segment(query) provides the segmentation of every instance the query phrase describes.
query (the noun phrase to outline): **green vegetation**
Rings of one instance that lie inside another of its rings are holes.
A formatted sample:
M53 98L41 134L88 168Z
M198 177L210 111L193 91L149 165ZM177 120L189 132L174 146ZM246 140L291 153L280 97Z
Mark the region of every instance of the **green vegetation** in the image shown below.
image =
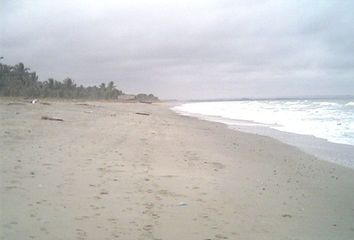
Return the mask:
M22 62L14 66L0 64L0 96L19 97L19 96L24 97L41 98L61 98L84 99L117 99L118 96L124 93L120 90L116 89L113 80L106 85L105 83L100 84L99 87L93 86L85 87L81 85L77 86L71 78L67 78L62 81L58 81L51 78L44 82L38 81L38 75L34 72L30 72L29 68L26 68Z

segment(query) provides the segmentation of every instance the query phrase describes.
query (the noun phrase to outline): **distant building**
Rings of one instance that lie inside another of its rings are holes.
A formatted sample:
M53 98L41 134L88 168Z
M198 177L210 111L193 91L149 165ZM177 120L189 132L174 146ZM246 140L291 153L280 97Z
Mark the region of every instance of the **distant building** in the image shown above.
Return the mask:
M135 102L136 100L136 96L131 94L122 94L124 95L119 95L117 98L118 101L123 102Z
M136 97L136 99L141 102L155 102L160 100L155 96L152 94L148 94L150 95L139 93L141 94L137 94Z

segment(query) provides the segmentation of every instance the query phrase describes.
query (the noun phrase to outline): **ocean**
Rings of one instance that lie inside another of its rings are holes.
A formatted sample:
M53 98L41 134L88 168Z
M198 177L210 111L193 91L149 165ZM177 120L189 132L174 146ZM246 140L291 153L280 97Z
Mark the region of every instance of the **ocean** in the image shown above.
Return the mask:
M345 166L354 167L354 99L349 100L327 99L322 100L314 99L301 99L297 100L263 100L200 102L193 102L187 103L174 107L173 110L183 115L194 116L206 120L224 123L232 128L243 131L269 136L301 148L306 151L317 156Z

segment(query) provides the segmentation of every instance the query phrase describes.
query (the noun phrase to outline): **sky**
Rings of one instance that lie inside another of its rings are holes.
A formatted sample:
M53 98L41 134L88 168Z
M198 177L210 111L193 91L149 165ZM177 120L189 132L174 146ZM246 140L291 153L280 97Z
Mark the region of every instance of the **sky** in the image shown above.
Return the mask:
M134 94L141 92L152 93L164 99L199 99L257 97L279 97L345 95L354 95L354 0L305 0L250 0L246 1L230 0L164 0L137 1L139 0L105 1L86 0L78 1L34 0L28 1L0 0L0 56L5 57L0 62L8 64L15 64L21 62L39 74L40 80L44 81L51 77L58 80L70 77L79 85L97 85L102 82L114 81L119 89Z

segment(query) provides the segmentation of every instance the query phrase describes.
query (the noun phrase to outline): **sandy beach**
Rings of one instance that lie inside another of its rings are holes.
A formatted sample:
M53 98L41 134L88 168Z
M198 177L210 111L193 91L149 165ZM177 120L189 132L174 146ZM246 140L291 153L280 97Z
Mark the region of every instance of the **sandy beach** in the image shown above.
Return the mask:
M0 239L8 240L17 239L111 239L198 240L217 239L268 240L284 239L295 240L354 239L354 170L321 160L271 138L230 130L226 126L179 115L170 110L167 104L141 104L125 103L49 101L50 105L36 104L9 104L11 100L1 99L0 104L0 185ZM65 121L53 121L40 119L44 116L58 118Z

